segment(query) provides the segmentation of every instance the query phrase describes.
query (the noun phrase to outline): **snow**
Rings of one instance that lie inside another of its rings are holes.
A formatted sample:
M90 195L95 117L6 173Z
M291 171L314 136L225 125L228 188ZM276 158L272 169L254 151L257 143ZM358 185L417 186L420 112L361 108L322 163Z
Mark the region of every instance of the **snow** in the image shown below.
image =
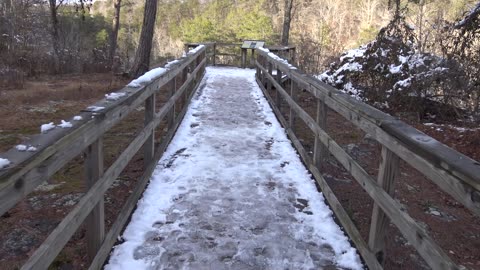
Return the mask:
M18 151L26 151L27 150L27 146L22 144L20 144L15 147Z
M423 123L423 125L428 126L435 129L442 128L447 128L455 130L461 132L461 133L469 131L476 131L480 130L480 128L472 128L460 127L448 124L443 124L427 123Z
M200 45L196 47L188 52L187 54L194 54L199 51L206 46L204 45Z
M106 108L105 107L97 106L91 106L87 107L87 111L88 110L92 112L97 112L102 110Z
M282 58L271 52L270 51L269 49L262 47L256 49L263 51L267 53L269 57L273 58L273 59L278 61L286 65L291 69L297 69L297 68L290 64L287 60Z
M61 124L58 125L59 127L64 128L71 128L73 125L69 122L62 120L61 119Z
M53 122L49 122L51 123L41 125L41 133L46 133L50 130L55 128L55 124Z
M29 146L27 150L29 152L33 152L37 151L37 148L33 146Z
M126 96L126 93L117 93L114 92L110 93L105 95L105 96L107 100L115 101L121 98L122 97Z
M11 163L8 159L0 158L0 169L2 169L6 167Z
M333 218L333 214L318 191L312 178L295 151L255 81L255 70L231 68L208 67L202 84L207 83L194 97L176 134L160 161L122 236L124 242L116 246L105 269L316 269L331 268L340 269L363 269L359 256Z
M396 66L392 64L393 65L390 65L389 69L391 74L397 74L402 73L402 64L401 64L397 66Z
M75 121L80 121L84 118L81 116L74 116L73 119Z
M340 62L344 61L344 59L348 58L353 59L357 57L363 57L367 49L367 47L368 46L364 45L360 47L355 49L352 49L343 54L340 58Z
M149 83L158 77L168 71L164 68L163 67L159 67L151 70L147 72L143 75L136 79L130 82L127 86L136 88Z

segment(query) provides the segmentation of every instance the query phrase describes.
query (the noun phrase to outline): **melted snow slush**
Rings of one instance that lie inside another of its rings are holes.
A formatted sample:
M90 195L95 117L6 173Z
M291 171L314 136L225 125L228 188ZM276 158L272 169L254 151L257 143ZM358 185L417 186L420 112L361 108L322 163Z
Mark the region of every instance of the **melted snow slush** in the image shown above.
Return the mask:
M331 211L325 203L322 194L318 192L310 175L300 160L255 82L255 71L235 68L208 68L203 82L205 86L197 92L178 131L158 165L144 194L123 235L124 242L115 247L106 269L363 269L359 257L340 228L333 220Z

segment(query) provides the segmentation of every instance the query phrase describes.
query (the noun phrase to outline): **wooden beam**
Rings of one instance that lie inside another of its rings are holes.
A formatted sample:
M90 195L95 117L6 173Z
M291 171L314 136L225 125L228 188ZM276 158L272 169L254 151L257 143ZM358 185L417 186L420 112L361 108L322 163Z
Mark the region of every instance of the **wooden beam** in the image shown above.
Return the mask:
M314 149L314 153L313 157L314 163L317 167L319 169L320 169L322 164L328 157L328 151L324 145L322 144L320 139L318 135L316 137L315 135ZM323 100L317 98L317 99L316 122L320 128L326 132L327 124L327 108Z
M144 168L148 168L153 159L155 150L154 151L155 143L155 129L153 129L151 134L149 138L147 140L144 146ZM155 114L155 93L145 101L145 109L144 126L146 126L153 121Z
M385 245L387 228L389 224L389 219L377 204L375 202L373 209L368 243L370 248L377 258L380 263L384 265L386 257ZM399 158L386 147L382 147L381 154L380 168L378 173L377 180L378 184L393 198L395 193L394 186L394 180L397 174L399 166Z
M295 102L297 102L297 98L298 92L297 94L298 89L294 80L290 80L290 95ZM290 106L289 109L289 127L293 130L291 131L295 132L295 112Z
M93 208L91 212L85 220L86 230L87 254L90 260L93 260L104 239L105 233L104 201L103 196L98 201L98 202ZM87 191L94 186L97 181L103 176L103 163L104 159L103 150L103 141L101 137L95 142L86 148L85 155L85 171Z

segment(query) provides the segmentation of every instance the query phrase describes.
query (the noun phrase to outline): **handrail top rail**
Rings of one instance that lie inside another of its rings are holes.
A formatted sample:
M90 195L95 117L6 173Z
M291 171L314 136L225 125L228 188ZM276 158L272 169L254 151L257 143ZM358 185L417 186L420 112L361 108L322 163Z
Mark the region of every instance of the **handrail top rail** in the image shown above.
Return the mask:
M99 122L114 121L118 122L119 120L109 119L111 110L121 107L127 107L139 98L142 93L150 89L161 86L159 83L169 80L178 74L184 68L205 51L205 46L188 54L169 64L165 72L151 79L150 82L142 84L138 87L127 86L117 91L111 92L119 94L115 99L106 97L93 104L80 112L77 116L81 116L82 120L69 120L73 127L65 128L56 127L44 133L34 135L29 139L20 144L28 146L34 146L37 151L19 151L15 146L6 152L0 154L0 158L5 158L11 162L6 168L0 169L0 191L12 181L14 181L22 176L17 173L24 174L34 168L49 157L56 153L69 150L70 145L62 143L62 139L71 136L77 137L86 135L89 131L89 127ZM15 175L14 179L9 179Z
M277 68L291 77L299 81L303 87L314 90L314 93L317 98L323 99L327 96L343 107L350 111L351 117L362 118L374 124L375 126L388 134L398 142L405 144L410 151L426 159L436 167L440 167L449 173L451 176L464 182L471 186L478 192L480 191L480 163L473 159L449 147L400 120L365 103L357 100L347 94L342 92L312 76L308 75L299 69L293 68L287 64L268 55L268 52L256 48L256 52L264 57ZM369 134L376 138L377 134ZM480 201L480 197L475 199ZM330 108L332 105L327 103Z

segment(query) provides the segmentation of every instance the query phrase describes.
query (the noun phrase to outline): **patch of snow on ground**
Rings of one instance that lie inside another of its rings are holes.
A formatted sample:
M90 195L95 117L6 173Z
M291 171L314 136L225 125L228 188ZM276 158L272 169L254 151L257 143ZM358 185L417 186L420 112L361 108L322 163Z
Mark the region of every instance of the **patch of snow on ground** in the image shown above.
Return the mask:
M207 83L195 95L178 130L159 163L122 236L124 242L115 247L105 269L310 269L334 268L353 269L363 269L359 256L337 224L333 221L333 214L324 201L322 194L317 191L314 181L291 144L255 81L255 70L232 68L207 67L207 71L201 85Z
M64 128L71 128L73 125L69 122L62 120L61 119L61 124L58 125L59 127Z
M37 151L37 148L33 146L29 146L27 150L29 152L33 152Z
M55 124L53 122L49 122L51 123L41 125L41 133L45 133L49 131L50 130L55 128Z
M126 93L117 93L114 92L110 93L105 95L105 96L107 100L115 101L121 98L122 97L126 96Z
M27 150L27 146L22 144L20 144L15 147L18 151L26 151Z
M73 119L75 121L80 121L84 118L81 116L74 116Z
M2 169L6 167L11 163L8 159L0 158L0 169Z

